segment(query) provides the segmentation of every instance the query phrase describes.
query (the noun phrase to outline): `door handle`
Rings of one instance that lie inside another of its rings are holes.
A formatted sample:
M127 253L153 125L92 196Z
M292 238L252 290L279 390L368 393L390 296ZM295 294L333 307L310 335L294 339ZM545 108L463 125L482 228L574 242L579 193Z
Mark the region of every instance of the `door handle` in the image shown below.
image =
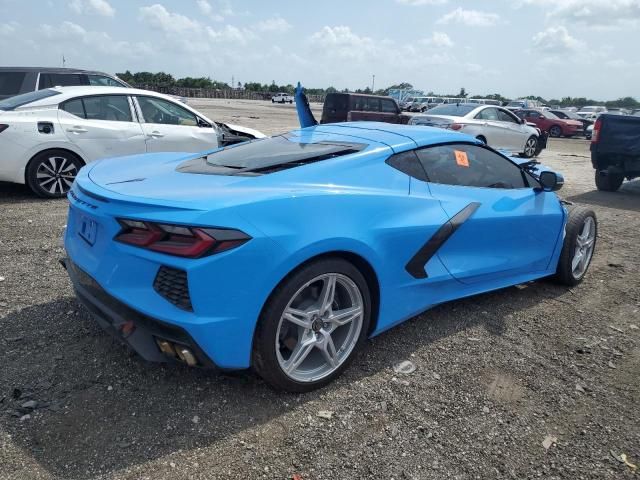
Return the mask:
M68 128L66 132L79 134L80 133L84 133L88 132L88 130L82 127L78 126L73 126L75 127Z
M164 137L164 134L163 134L158 131L153 131L147 135L150 138L160 138Z

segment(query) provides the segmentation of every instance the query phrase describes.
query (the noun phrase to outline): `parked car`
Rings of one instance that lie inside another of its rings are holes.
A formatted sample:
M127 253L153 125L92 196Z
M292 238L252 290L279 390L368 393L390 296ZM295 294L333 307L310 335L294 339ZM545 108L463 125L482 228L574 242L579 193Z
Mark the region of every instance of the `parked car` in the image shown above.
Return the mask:
M407 97L407 98L398 102L399 108L400 106L401 111L408 111L413 102L415 97Z
M602 113L606 113L607 111L606 107L600 106L585 106L580 109L577 113L580 117L590 120L594 121Z
M588 126L585 131L585 137L587 140L591 140L592 138L594 125L592 124Z
M85 164L102 158L151 152L177 151L182 152L197 152L214 149L218 147L264 136L260 132L242 127L215 122L190 107L159 93L122 87L86 87L57 87L23 94L0 101L0 149L3 153L0 163L0 181L5 181L26 184L38 195L44 197L60 197L66 195L79 169Z
M115 76L102 72L68 68L26 67L0 67L0 100L24 93L59 86L103 86L133 88L129 84ZM186 104L187 100L184 96L168 95L174 99Z
M271 98L272 103L288 103L292 104L294 100L293 96L287 93L278 93Z
M454 130L468 134L497 149L504 149L521 154L528 158L535 156L546 146L546 139L541 136L540 130L527 124L507 109L493 106L472 104L448 104L433 108L427 114L413 116L408 124L430 126Z
M397 102L391 97L349 93L328 93L325 98L322 115L320 123L331 123L362 120L375 121L406 124L411 116L403 114Z
M114 76L103 72L64 68L26 67L0 67L0 100L24 93L59 86L77 86L86 85L99 86L130 87L127 83Z
M631 113L628 109L622 108L608 108L607 111L608 114L623 115L630 115Z
M597 226L594 211L580 207L567 210L554 191L562 185L560 174L525 160L523 166L469 136L446 130L368 122L356 122L334 125L321 125L204 154L149 154L130 159L102 161L81 170L69 196L70 205L64 243L67 256L64 262L79 301L86 305L99 324L147 360L232 370L253 367L271 387L303 393L328 384L344 371L366 339L443 302L550 276L567 285L576 285L584 278L595 248Z
M551 137L561 137L559 136L571 137L583 132L583 125L581 121L560 118L555 115L549 110L545 111L530 109L523 109L513 111L517 116L529 122L535 124L541 131L548 132Z
M583 127L583 132L586 132L587 127L593 124L593 121L582 117L573 112L565 110L552 109L548 110L557 117L561 119L571 120L575 120L581 122Z
M519 99L510 102L504 107L511 110L539 108L543 107L539 101L527 99Z
M634 178L640 177L640 118L635 116L628 116L612 115L607 113L599 116L594 125L590 148L592 165L595 170L595 182L598 189L606 191L617 191L620 187L625 178L630 180Z

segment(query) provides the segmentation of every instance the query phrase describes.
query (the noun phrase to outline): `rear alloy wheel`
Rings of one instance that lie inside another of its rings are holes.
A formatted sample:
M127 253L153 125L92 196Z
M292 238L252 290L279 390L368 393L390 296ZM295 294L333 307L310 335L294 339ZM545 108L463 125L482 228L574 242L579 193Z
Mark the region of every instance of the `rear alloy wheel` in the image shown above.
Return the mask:
M71 153L63 150L50 150L36 155L28 165L27 174L27 182L32 191L37 195L44 198L58 198L63 197L68 193L79 170L82 166L82 163L78 157Z
M597 189L602 191L606 191L613 192L618 190L622 184L624 179L623 175L608 172L606 171L600 171L596 170L595 175L595 181Z
M549 129L549 135L552 137L557 138L562 136L562 128L556 124Z
M365 279L353 265L343 259L325 259L305 266L277 288L263 311L254 344L254 366L258 374L273 387L293 392L306 392L325 385L340 375L352 360L368 331L370 312L370 297Z
M527 140L525 144L523 152L523 156L526 158L531 158L535 156L537 150L538 144L538 139L536 136L532 136L527 139Z
M581 282L585 275L592 259L595 248L597 237L597 222L595 214L593 210L582 207L574 207L569 208L569 217L565 228L566 233L555 277L559 282L565 285L572 286L576 285Z

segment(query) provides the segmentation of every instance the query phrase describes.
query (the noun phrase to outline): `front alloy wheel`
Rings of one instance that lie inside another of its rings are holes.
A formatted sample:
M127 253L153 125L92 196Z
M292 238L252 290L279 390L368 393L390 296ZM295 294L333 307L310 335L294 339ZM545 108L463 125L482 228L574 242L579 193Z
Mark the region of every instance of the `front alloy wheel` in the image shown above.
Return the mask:
M277 289L262 315L254 344L254 365L259 374L275 388L298 392L308 391L326 384L338 376L352 359L354 353L366 334L369 322L370 300L366 282L359 271L351 264L341 259L327 259L305 266Z

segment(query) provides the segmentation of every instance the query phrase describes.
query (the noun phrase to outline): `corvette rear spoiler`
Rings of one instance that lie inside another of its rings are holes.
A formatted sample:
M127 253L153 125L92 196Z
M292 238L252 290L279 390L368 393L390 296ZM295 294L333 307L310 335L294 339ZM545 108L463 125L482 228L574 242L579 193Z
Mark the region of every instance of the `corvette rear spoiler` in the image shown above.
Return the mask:
M300 82L298 82L295 91L294 98L295 96L296 108L298 117L301 128L304 128L317 125L318 123L311 111L308 99Z

